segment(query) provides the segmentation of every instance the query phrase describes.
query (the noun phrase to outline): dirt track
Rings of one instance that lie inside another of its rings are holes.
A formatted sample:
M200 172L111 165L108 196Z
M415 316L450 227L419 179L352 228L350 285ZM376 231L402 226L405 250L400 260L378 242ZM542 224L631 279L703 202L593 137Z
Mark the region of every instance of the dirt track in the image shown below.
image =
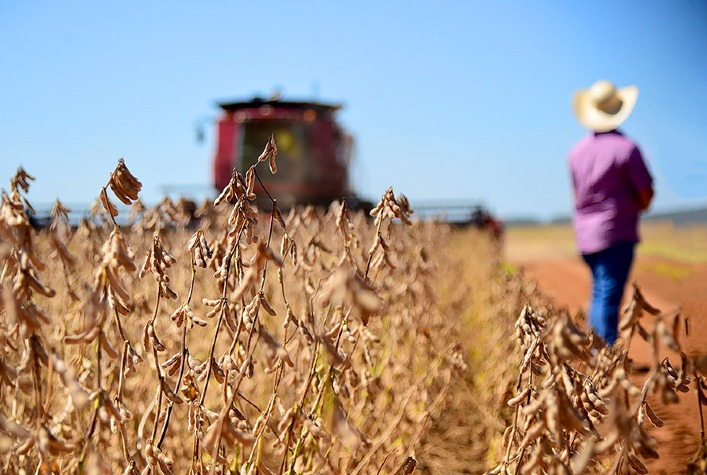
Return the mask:
M689 264L641 255L639 246L638 255L627 288L629 293L631 282L636 282L649 303L666 313L678 310L689 320L689 335L681 334L680 340L685 352L691 356L707 353L706 335L707 329L707 263ZM589 271L579 257L570 255L564 250L553 251L552 246L540 252L527 252L522 242L510 240L507 244L506 253L507 259L527 276L536 280L541 290L551 296L556 306L566 307L573 313L580 309L587 310L591 284ZM700 422L696 394L692 391L682 395L679 404L665 406L656 397L649 397L649 403L666 423L662 428L655 428L651 432L660 442L660 460L649 461L648 467L651 473L663 474L685 473L687 463L698 448L700 437ZM630 357L639 364L650 364L649 349L643 341L635 341L630 348ZM674 365L679 365L680 357L667 350L664 356L669 356Z

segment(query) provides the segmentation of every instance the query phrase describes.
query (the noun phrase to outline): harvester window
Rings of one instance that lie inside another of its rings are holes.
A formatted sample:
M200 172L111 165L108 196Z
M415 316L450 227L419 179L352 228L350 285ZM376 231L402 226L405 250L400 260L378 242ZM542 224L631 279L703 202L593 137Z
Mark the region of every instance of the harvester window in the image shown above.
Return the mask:
M245 123L242 127L241 170L243 172L256 162L271 134L273 133L278 150L276 159L278 170L277 174L273 176L267 173L267 181L283 181L300 179L304 177L307 165L306 163L307 144L304 124L268 121L260 123Z

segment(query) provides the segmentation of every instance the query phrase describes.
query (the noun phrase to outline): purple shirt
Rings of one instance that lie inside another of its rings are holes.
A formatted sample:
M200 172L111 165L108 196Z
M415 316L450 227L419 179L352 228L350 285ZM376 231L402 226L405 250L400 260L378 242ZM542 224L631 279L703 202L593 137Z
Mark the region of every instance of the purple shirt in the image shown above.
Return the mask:
M639 191L652 187L652 178L636 144L617 130L604 133L591 133L576 143L569 153L569 164L575 196L575 209L573 215L573 223L578 250L583 254L588 254L601 251L619 242L638 242L638 217L640 211L637 202Z

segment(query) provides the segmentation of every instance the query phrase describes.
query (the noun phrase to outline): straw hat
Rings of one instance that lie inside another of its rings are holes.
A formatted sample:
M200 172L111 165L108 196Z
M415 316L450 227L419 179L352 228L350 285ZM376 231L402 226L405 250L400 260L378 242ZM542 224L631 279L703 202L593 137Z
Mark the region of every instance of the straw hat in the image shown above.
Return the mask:
M611 81L601 80L596 82L587 89L581 90L576 92L573 99L573 109L578 120L584 127L597 132L606 132L618 128L630 115L636 102L638 94L638 88L634 85L617 89Z

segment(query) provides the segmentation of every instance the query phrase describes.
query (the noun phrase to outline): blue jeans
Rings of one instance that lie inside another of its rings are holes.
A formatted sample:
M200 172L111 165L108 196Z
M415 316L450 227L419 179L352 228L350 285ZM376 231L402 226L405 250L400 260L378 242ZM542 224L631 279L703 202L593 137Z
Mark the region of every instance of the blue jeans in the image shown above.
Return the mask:
M596 334L600 335L608 344L613 344L617 338L618 330L618 320L619 308L634 256L635 242L621 242L599 252L590 254L584 254L582 257L591 269L593 280L592 299L590 309L590 324L595 330Z

